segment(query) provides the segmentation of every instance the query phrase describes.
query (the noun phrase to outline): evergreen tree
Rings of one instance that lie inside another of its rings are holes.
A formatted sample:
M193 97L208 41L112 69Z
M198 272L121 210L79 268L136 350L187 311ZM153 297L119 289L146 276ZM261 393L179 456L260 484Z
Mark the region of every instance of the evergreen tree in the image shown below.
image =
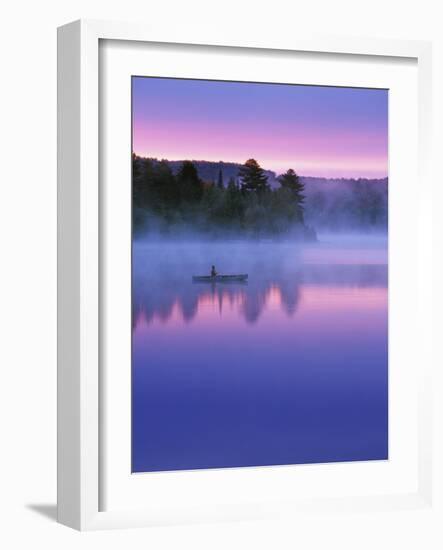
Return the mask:
M156 197L161 206L162 211L166 212L177 207L180 200L180 196L179 189L169 164L166 160L161 160L155 167L154 179L153 183L155 187Z
M300 181L299 177L291 167L286 173L281 175L278 180L282 187L288 188L296 192L302 192L304 188L303 184Z
M222 217L223 191L218 188L213 182L205 185L202 199L199 205L199 209L203 217L205 217L207 224L213 227L217 225Z
M150 159L144 159L136 158L133 164L133 197L135 206L141 208L149 208L151 205L151 186L154 167L154 162Z
M226 218L238 225L242 222L244 207L242 195L240 190L233 177L231 177L226 188L224 196L224 209Z
M261 193L268 191L270 188L268 182L268 178L263 170L255 159L248 159L239 171L239 176L240 178L242 191L251 191Z
M203 183L200 179L195 165L190 161L184 161L177 175L177 180L180 190L180 195L185 202L194 203L199 202L203 195Z
M258 193L248 193L245 197L244 227L249 234L257 235L266 232L267 222L267 209L265 204L260 199Z
M227 190L231 190L231 192L238 191L239 189L238 185L235 180L234 177L231 177L228 182Z
M305 199L304 193L304 186L301 182L299 177L293 169L288 169L286 173L281 175L278 179L282 189L289 191L294 202L297 217L300 222L303 222L303 214L304 208L303 204Z
M223 189L224 188L223 181L223 176L222 171L220 168L218 175L217 186L219 189Z
M132 187L133 201L137 206L140 202L141 186L141 176L142 174L140 165L141 161L133 152L132 159Z
M142 159L138 158L133 152L132 161L132 189L133 211L132 224L133 222L133 230L136 231L142 229L144 223L146 210L145 205L144 188L143 184Z

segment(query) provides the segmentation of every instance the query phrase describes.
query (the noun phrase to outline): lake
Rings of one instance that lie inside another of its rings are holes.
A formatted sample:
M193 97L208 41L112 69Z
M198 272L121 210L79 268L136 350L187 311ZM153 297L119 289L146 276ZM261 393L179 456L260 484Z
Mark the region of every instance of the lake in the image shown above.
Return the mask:
M320 235L318 243L236 241L218 242L138 240L133 245L132 472L388 459L388 298L387 239L383 237ZM192 283L192 275L208 274L213 263L219 273L249 273L248 283Z

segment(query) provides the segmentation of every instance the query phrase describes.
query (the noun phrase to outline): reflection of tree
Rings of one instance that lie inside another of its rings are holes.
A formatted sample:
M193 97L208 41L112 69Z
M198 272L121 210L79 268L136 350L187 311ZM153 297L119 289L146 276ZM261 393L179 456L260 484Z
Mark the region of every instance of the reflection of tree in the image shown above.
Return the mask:
M185 293L181 298L177 298L177 303L179 304L183 317L185 321L189 321L193 319L197 313L198 309L198 296L195 295L195 293Z
M165 322L168 321L171 316L173 307L173 303L169 302L164 302L166 303L160 303L158 306L158 310L154 313L158 316L160 320Z
M167 323L177 318L186 322L192 322L199 312L209 307L224 317L229 311L236 312L248 323L256 323L266 310L279 309L289 316L296 315L303 286L327 286L357 288L387 286L387 264L365 264L303 263L297 244L290 243L215 242L205 243L191 241L172 243L142 242L134 244L132 283L133 325L140 321L150 324L155 320ZM192 283L192 274L207 273L212 262L224 273L249 273L248 284L236 282L226 283Z
M263 310L266 305L266 301L267 296L265 292L259 290L258 292L248 292L243 304L242 310L246 321L251 324L256 322L260 316Z
M268 306L278 306L290 316L295 315L299 303L301 288L304 284L321 286L330 284L355 288L376 287L385 287L387 283L387 265L307 265L292 274L263 277L251 275L248 283L193 283L188 280L160 281L155 285L134 284L133 303L133 324L142 314L144 322L150 323L156 318L163 322L168 322L175 311L184 320L190 322L197 314L200 306L208 302L216 305L222 315L222 305L225 301L234 306L237 304L238 310L248 323L255 323Z
M299 281L297 281L297 284L290 285L284 282L280 287L281 303L287 314L291 316L295 313L297 308L300 296L299 285Z

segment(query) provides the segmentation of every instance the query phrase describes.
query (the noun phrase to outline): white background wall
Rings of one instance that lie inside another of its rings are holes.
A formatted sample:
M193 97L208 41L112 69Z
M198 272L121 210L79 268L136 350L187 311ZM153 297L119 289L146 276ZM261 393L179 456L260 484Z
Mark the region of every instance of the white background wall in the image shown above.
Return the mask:
M434 40L434 92L439 101L435 106L436 160L442 147L443 49L443 17L439 0L412 2L390 0L328 0L260 2L256 0L120 0L15 1L2 6L1 32L0 142L0 237L1 241L0 300L0 419L2 449L0 455L0 545L4 548L96 548L99 543L107 548L138 547L157 549L270 548L317 548L317 531L329 529L332 548L442 548L442 537L424 518L420 522L412 521L409 512L394 514L389 518L331 517L318 519L294 518L293 523L269 522L79 534L57 524L46 516L55 516L56 478L56 72L56 27L79 17L144 21L164 28L205 26L208 36L223 30L227 35L254 27L262 29L264 35L279 34L294 35L300 29L323 33ZM387 539L378 527L389 520L396 529Z

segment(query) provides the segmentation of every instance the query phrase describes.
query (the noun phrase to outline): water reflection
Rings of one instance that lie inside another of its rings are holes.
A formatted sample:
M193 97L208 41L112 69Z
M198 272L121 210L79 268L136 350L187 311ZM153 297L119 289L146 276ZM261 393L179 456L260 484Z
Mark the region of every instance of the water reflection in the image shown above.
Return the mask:
M135 277L133 291L133 327L140 321L149 324L155 320L165 323L178 317L185 322L190 322L206 307L218 308L220 315L223 315L223 307L227 305L238 312L247 323L255 323L268 307L281 308L290 318L296 313L300 300L301 290L304 285L326 287L331 286L351 289L362 288L387 288L387 266L383 264L342 264L336 265L302 264L295 270L287 272L269 274L262 272L250 274L248 283L231 282L224 283L192 282L190 278L180 278L173 274L167 275L165 270L159 269L163 274L161 278Z
M135 243L133 250L132 429L132 471L138 472L357 460L387 459L388 454L387 251L386 242L370 243L361 238L353 242L322 243L318 246L301 249L290 243ZM249 273L248 284L192 283L192 275L207 274L213 263L221 273Z

